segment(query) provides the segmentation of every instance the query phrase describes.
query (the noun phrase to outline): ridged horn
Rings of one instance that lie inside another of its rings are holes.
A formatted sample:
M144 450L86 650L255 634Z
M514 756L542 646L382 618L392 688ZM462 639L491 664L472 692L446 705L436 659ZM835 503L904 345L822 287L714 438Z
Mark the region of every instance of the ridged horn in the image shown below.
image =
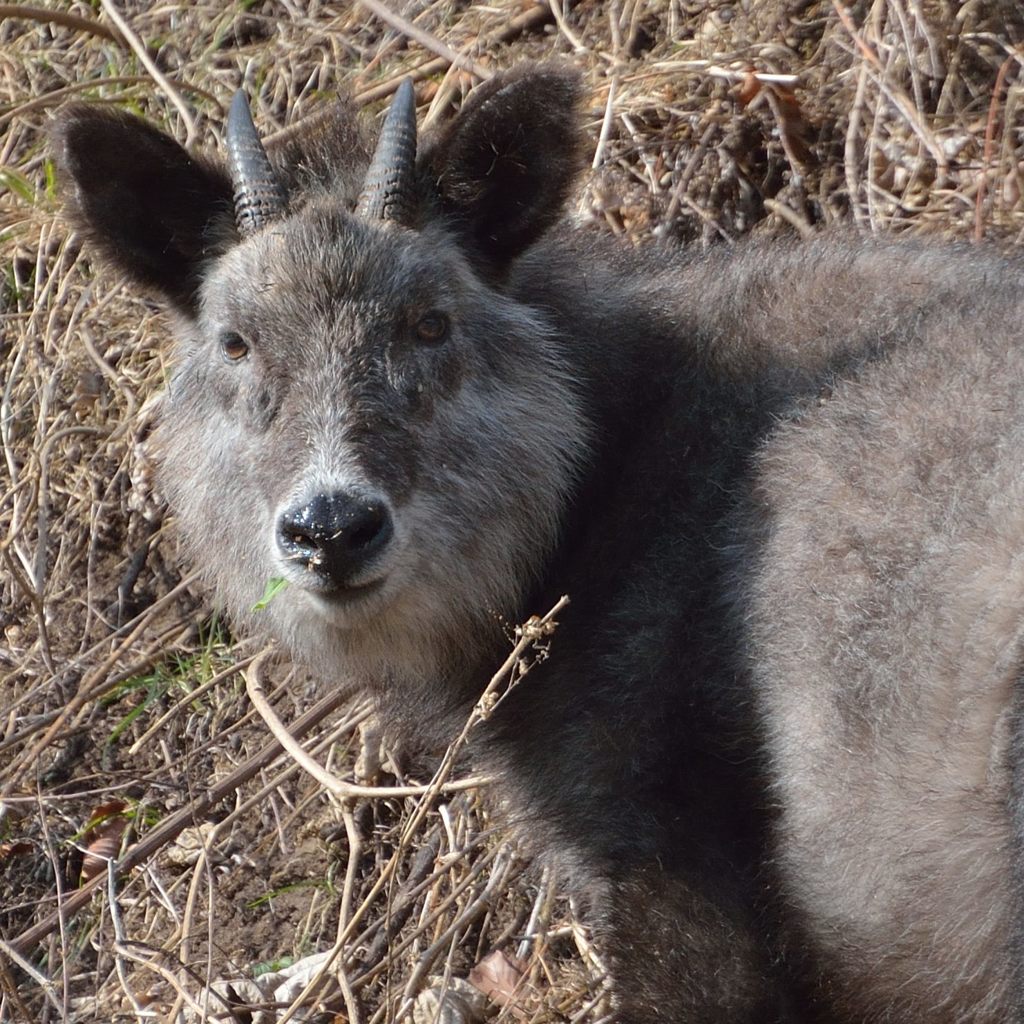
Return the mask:
M230 107L226 129L226 142L229 170L233 186L236 223L241 234L248 236L285 212L287 201L285 190L277 179L253 122L247 96L240 90L235 93Z
M388 220L408 225L414 212L414 175L417 143L416 128L415 95L411 79L405 78L400 85L387 114L356 208L356 213L369 219Z

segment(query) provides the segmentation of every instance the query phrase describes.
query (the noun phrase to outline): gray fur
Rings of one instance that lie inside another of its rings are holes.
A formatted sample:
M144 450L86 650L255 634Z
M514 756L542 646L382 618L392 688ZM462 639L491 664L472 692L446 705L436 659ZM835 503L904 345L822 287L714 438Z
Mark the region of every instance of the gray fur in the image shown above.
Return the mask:
M1024 350L1016 336L1022 310L1019 265L1004 265L979 253L899 252L900 294L911 302L920 293L905 334L879 361L845 375L824 404L776 429L758 453L751 505L744 518L744 605L749 621L751 661L779 805L778 864L800 934L824 960L821 973L846 1009L842 1020L1016 1021L1012 936L1019 923L1009 802L1014 705L1024 651L1024 484L1019 457L1024 436ZM882 292L885 267L871 268L871 287Z
M164 488L190 550L241 623L272 632L325 679L368 688L393 732L431 749L450 741L506 647L501 629L571 594L550 658L526 679L475 739L474 761L501 776L500 801L527 844L562 868L612 962L621 1023L815 1021L986 1024L1020 1020L1022 730L1018 691L1024 629L1024 368L1022 264L987 251L847 236L736 246L703 254L656 247L628 250L597 234L551 227L572 176L573 78L556 68L497 75L421 152L415 228L371 222L352 212L370 149L341 109L335 151L322 123L274 157L291 193L289 214L239 242L230 233L228 183L213 164L191 171L148 129L122 118L73 107L56 133L72 218L102 254L167 299L180 324L175 370L158 433ZM277 539L283 511L335 490L384 507L393 531L381 552L360 562L339 592L325 595L311 564L284 557ZM171 194L205 194L206 214L181 201L172 247L142 193L127 201L153 234L127 235L122 205L105 200L101 142L128 140L168 178ZM271 576L293 584L256 618L249 611ZM217 353L226 331L250 344L237 364ZM433 330L439 310L452 326L439 344Z
M278 634L328 679L339 672L362 678L437 677L452 649L469 646L498 627L495 614L518 606L555 541L562 506L586 447L586 431L566 366L543 316L483 290L448 239L427 229L412 242L377 224L346 224L347 214L327 200L227 256L204 283L199 335L214 336L227 324L249 323L274 362L258 392L222 382L235 368L209 367L203 346L195 342L176 372L156 445L162 453L164 487L198 564L206 566L236 616ZM397 538L376 570L388 580L380 594L352 607L329 605L302 590L303 572L282 560L269 542L278 513L301 494L352 485L384 494L396 516ZM459 329L442 354L384 350L377 339L392 334L390 319L411 293L432 302L443 284ZM269 578L282 576L295 586L255 618L249 612ZM256 458L272 429L274 450L288 453L286 462ZM274 413L246 412L243 427L234 426L239 407L264 401ZM249 495L245 510L224 511L225 494ZM238 280L257 280L255 291L238 293ZM323 237L340 240L325 253ZM357 237L342 245L347 230Z

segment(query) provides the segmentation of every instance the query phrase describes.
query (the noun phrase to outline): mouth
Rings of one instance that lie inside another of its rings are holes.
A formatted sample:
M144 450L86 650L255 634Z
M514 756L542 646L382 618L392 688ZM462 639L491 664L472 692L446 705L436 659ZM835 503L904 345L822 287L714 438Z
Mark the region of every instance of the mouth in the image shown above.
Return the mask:
M322 583L318 585L311 585L312 581L305 581L301 586L301 593L314 612L334 625L350 625L357 621L361 621L366 610L375 606L377 598L383 590L386 582L385 577L362 584L341 586Z
M345 607L362 601L381 590L385 582L384 577L364 584L341 586L326 586L310 591L316 598L329 606Z
M279 572L281 576L294 591L299 591L324 602L342 604L355 603L382 588L389 578L387 572L367 581L352 580L330 574L324 571L318 562L299 563L295 560L281 560Z

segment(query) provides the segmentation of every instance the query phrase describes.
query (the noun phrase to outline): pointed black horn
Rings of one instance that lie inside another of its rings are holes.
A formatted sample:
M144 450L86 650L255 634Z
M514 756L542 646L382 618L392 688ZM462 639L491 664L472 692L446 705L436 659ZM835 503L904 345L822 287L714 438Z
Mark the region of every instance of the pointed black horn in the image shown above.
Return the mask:
M236 221L240 233L244 236L252 233L283 213L287 205L286 193L277 179L252 120L248 99L240 89L235 95L231 104L226 127L226 143L230 176L233 184Z
M401 224L409 224L414 210L414 178L416 151L416 126L415 95L411 80L406 77L399 86L384 122L375 152L357 203L356 213L370 219L391 220Z

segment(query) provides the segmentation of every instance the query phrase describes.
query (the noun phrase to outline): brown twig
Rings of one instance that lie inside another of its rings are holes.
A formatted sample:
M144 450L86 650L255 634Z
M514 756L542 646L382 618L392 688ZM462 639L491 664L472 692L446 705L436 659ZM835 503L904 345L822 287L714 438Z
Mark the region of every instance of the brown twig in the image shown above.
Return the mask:
M552 11L547 2L543 2L510 20L502 29L480 42L481 52L492 52L495 47L509 42L524 33L538 28L552 20ZM421 81L441 72L450 66L450 61L442 56L431 60L410 72L405 72L386 81L357 92L354 98L356 103L361 106L373 103L392 95L405 77L410 77L415 81Z
M357 0L362 6L410 39L417 42L429 51L438 55L447 63L469 72L482 80L487 80L492 76L493 72L448 46L432 34L420 28L410 21L392 10L379 0Z
M152 81L151 76L125 75L93 79L72 84L0 110L0 127L17 117L21 117L35 110L57 106L70 97L82 92L117 85L149 85ZM224 112L223 106L214 94L198 85L182 82L175 82L175 87L181 90L198 96L210 103L220 117ZM90 102L109 102L90 98Z
M398 798L434 795L440 792L455 792L477 788L491 780L480 775L435 786L433 780L430 784L411 786L367 786L345 782L324 768L304 750L292 734L293 730L280 720L268 699L262 683L262 673L266 662L273 652L269 650L258 656L243 674L250 700L274 737L293 760L327 790L342 799L363 798Z
M885 79L885 69L877 54L863 38L857 29L849 12L839 0L831 0L840 20L869 65L876 73L876 84L881 91L899 111L935 161L942 179L948 174L948 160L942 148L920 116L920 112L901 91L891 86Z
M157 66L154 56L128 24L111 0L100 0L101 6L145 68L179 112L186 129L185 145L191 144L196 134L196 124L192 112L183 99L179 91Z
M986 193L987 178L992 160L992 151L995 139L997 115L1004 91L1007 75L1011 66L1019 58L1010 55L1000 66L992 91L986 123L982 164L978 176L978 186L975 199L975 216L974 241L981 241L984 236L984 225L983 212Z
M96 21L79 16L70 12L17 4L0 4L0 22L8 18L29 20L45 24L53 24L109 40L123 46L127 46L125 39L117 32Z

